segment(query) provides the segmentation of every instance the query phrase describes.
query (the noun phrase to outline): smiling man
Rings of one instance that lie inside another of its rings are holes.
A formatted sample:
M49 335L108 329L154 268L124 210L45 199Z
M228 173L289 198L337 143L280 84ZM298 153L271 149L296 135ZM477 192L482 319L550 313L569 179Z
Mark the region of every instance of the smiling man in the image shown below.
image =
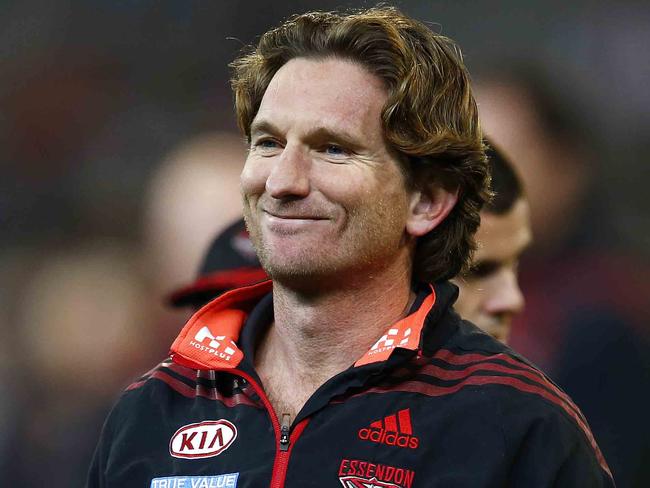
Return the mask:
M500 341L507 343L511 329L512 319L524 308L524 297L520 288L517 274L519 259L532 240L529 204L524 194L521 181L511 164L500 150L492 146L487 152L492 177L491 186L494 195L481 212L481 224L476 235L478 248L474 255L470 267L454 282L459 286L460 292L455 308L463 318L467 319Z
M466 265L487 193L488 173L476 107L460 52L453 42L393 9L378 8L352 14L312 13L297 16L262 36L255 50L235 61L233 83L239 124L251 146L241 178L245 220L262 264L272 281L230 291L196 312L171 347L171 357L128 388L106 423L90 474L89 486L214 487L376 487L613 486L606 464L579 410L562 391L523 359L455 314L452 307L458 290L448 282Z

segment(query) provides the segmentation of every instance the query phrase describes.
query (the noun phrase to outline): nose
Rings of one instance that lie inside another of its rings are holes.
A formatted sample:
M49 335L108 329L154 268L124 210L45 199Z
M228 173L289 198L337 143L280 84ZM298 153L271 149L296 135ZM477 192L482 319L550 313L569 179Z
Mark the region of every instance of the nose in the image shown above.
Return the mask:
M486 311L493 315L499 315L510 318L522 312L525 305L525 300L522 292L520 288L516 272L513 270L502 270L498 277L493 282L490 287L490 294L485 301Z
M284 199L293 197L300 198L304 198L309 194L310 188L310 174L311 164L309 158L300 147L293 146L288 144L277 158L273 165L266 181L265 189L268 195L278 199Z

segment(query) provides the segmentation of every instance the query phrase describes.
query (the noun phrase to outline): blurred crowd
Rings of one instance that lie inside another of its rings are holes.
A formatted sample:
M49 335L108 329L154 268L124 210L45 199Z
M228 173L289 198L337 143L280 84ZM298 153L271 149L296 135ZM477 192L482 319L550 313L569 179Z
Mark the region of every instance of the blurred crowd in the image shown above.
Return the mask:
M226 63L254 36L293 12L355 4L351 2L237 2L227 7L220 2L137 2L25 0L4 2L0 9L0 141L0 232L0 486L81 487L103 419L122 389L161 359L190 311L171 309L166 299L172 290L191 281L212 238L240 216L239 178L246 146L234 127ZM645 46L650 45L650 7L634 2L619 2L604 9L594 3L500 2L421 2L395 3L460 42L474 77L484 130L504 150L521 173L531 205L534 243L519 267L527 307L514 326L510 345L543 368L570 394L585 413L620 486L650 486L650 302L650 234L647 157L650 134L650 65L642 62Z

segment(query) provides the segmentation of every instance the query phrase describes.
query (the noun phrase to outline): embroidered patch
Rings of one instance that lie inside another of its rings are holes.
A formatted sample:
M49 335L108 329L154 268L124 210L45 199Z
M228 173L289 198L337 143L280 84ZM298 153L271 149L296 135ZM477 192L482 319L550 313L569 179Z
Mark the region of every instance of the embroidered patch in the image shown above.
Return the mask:
M238 480L239 473L224 474L209 476L179 476L155 478L151 480L150 488L236 488Z
M202 352L204 352L216 357L219 360L228 362L232 360L239 351L234 341L230 338L224 335L218 336L213 335L208 327L204 326L195 334L194 339L189 341L190 346Z
M345 488L401 488L400 486L392 483L387 483L380 481L375 478L369 479L353 476L347 476L345 477L341 477L339 478L341 482Z
M414 480L415 472L409 469L380 464L354 459L342 459L340 464L338 473L339 479L345 488L411 488Z
M169 444L169 452L173 457L182 458L204 458L216 456L220 454L228 448L235 440L237 436L237 430L234 424L224 419L213 421L206 421L186 425L177 430L172 437Z
M432 287L432 293L426 297L417 311L404 318L391 326L376 342L355 364L357 367L376 362L385 361L391 354L394 349L398 347L404 349L417 350L419 346L422 331L426 317L435 304L435 293Z
M410 409L407 408L399 411L382 419L373 422L366 428L361 428L358 432L358 437L363 440L367 440L373 442L402 448L417 449L419 445L419 438L414 435L411 420Z

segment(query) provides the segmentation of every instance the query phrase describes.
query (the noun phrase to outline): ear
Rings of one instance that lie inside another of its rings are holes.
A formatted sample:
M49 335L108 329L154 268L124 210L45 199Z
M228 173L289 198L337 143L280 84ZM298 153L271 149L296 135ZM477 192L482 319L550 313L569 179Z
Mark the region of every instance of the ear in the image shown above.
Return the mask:
M414 191L412 195L409 210L409 215L406 224L406 233L414 237L419 237L425 235L436 227L446 218L458 201L458 189L451 191L440 185L432 185L430 188Z

